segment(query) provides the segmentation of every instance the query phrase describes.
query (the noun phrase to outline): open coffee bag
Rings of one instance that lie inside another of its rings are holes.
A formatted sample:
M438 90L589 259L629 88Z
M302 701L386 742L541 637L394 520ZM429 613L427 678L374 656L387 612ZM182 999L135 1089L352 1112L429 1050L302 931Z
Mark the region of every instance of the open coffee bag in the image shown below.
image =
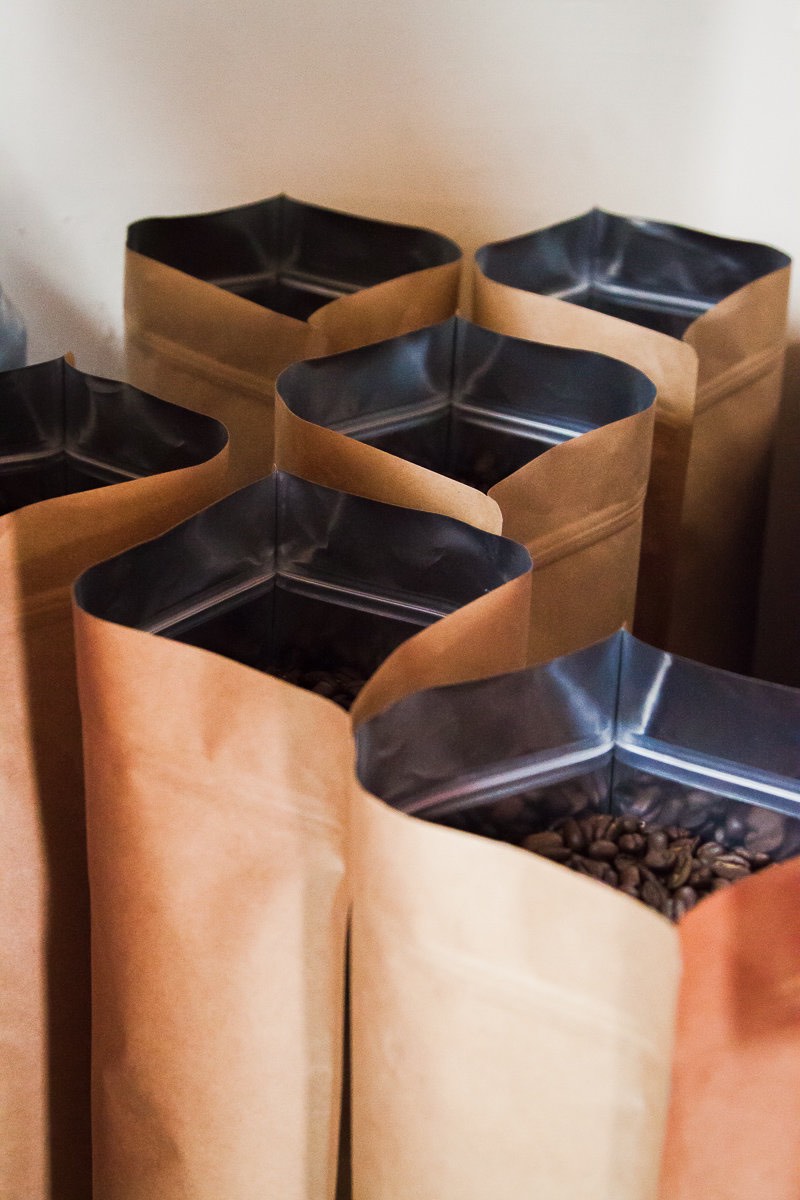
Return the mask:
M525 661L530 558L522 547L449 518L370 502L278 473L235 493L168 533L88 572L77 585L77 635L87 779L93 944L95 1197L118 1200L146 1197L313 1200L333 1197L340 1093L346 920L349 891L349 804L354 778L351 723L343 708L366 679L355 706L366 714L425 682L464 678Z
M127 239L125 307L128 373L132 382L166 398L220 418L231 432L231 487L250 482L273 469L273 383L280 370L297 359L377 341L443 319L456 311L461 252L452 241L426 230L364 218L308 204L281 195L253 204L201 215L144 219L130 226Z
M81 744L70 595L71 582L85 567L142 539L156 535L221 494L226 476L225 431L218 423L119 384L89 376L60 360L0 374L0 658L3 664L0 715L0 966L3 1000L0 1057L0 1194L10 1200L84 1200L91 1195L89 1104L89 930Z
M645 492L649 473L655 388L639 371L606 356L498 335L457 317L446 322L363 348L290 366L278 379L276 405L276 455L278 466L316 482L380 500L454 516L483 528L502 532L528 547L533 559L529 660L543 661L596 640L633 621Z
M358 776L369 793L359 798L354 826L352 1075L354 1196L408 1195L414 1178L431 1178L430 1192L440 1197L505 1196L655 1197L657 1191L672 1063L672 1015L678 983L678 934L654 913L704 928L704 913L746 878L752 895L780 876L774 863L800 853L800 783L795 762L798 694L672 657L622 634L540 668L409 696L358 730ZM695 1168L685 1173L697 1189L709 1147L691 1126L695 1103L708 1131L726 1089L701 1083L703 1055L698 995L712 1008L716 1054L732 1036L730 998L738 952L733 941L721 966L686 963L668 1161L678 1179L685 1161L679 1138L691 1141ZM708 930L715 945L734 932L721 914ZM774 964L786 987L791 985L783 952ZM730 979L729 988L710 999L711 980ZM698 933L694 954L705 962L708 945ZM431 830L405 812L451 828ZM737 1120L719 1111L728 1138Z
M646 640L698 660L736 670L750 670L768 464L779 398L789 281L789 257L768 246L722 238L670 225L618 216L597 210L535 233L482 247L476 255L474 319L498 332L597 350L619 357L645 372L658 387L652 469L645 515L636 631Z

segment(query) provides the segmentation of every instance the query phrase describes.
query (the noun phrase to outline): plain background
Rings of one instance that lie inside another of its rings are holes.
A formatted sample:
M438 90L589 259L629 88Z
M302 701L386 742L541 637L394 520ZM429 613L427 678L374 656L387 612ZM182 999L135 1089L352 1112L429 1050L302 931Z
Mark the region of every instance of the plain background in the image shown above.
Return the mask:
M23 312L29 329L31 362L74 350L79 368L121 376L122 268L126 224L138 218L228 207L284 191L298 198L380 218L428 225L454 237L467 249L576 215L594 205L772 244L800 258L800 0L256 0L1 0L0 282ZM800 507L800 269L793 287L791 377L782 443L784 481L798 489L791 505ZM800 673L800 621L794 645ZM794 582L800 595L800 553Z
M389 219L431 225L470 248L578 214L593 205L773 244L800 257L800 0L346 0L27 0L2 0L2 162L0 166L0 280L28 319L33 359L75 350L79 367L110 373L120 372L122 254L127 223L141 217L222 208L285 191L297 198ZM795 324L800 326L800 271L794 297Z

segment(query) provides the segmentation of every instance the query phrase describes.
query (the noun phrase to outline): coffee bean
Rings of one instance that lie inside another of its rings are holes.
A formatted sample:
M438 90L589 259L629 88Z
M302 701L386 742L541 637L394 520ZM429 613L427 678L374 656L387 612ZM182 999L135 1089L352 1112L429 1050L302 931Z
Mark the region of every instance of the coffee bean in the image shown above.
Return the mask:
M718 858L713 862L712 869L714 874L720 878L731 881L743 878L751 873L750 865L746 861L735 855L725 855Z
M764 868L775 860L769 853L751 847L708 839L708 794L697 791L687 816L700 832L695 832L686 824L657 825L631 813L616 816L581 806L581 788L560 787L552 798L540 790L528 796L507 797L479 808L471 808L444 820L464 830L523 846L594 880L607 884L645 903L671 920L679 920L702 898ZM763 830L758 825L763 810L756 810L742 828ZM548 826L530 829L537 815L547 814ZM775 833L774 814L767 812L767 833ZM663 791L653 788L653 804L664 801ZM713 823L715 828L726 815L723 807ZM680 795L685 810L685 792ZM599 793L592 803L603 799ZM706 807L700 813L701 799Z
M614 859L618 851L618 846L614 841L606 839L600 839L592 842L589 846L587 852L590 858L600 860L604 860L608 861Z
M524 848L555 861L565 862L570 857L570 850L564 844L560 834L555 832L547 831L527 836L523 842Z

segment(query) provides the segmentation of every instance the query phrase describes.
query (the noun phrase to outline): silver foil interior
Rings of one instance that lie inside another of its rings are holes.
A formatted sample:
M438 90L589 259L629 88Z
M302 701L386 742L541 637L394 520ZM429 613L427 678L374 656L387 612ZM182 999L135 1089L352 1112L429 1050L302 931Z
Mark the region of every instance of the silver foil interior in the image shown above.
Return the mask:
M789 264L790 260L782 251L761 244L724 238L670 224L627 217L594 209L584 215L520 237L486 245L475 255L478 265L487 277L506 285L563 299L680 338L692 320L744 285Z
M800 853L800 693L792 689L736 675L658 651L624 633L543 666L478 682L427 691L407 698L366 724L358 733L358 770L363 786L397 808L433 819L448 819L470 811L497 812L497 837L503 837L503 800L512 795L524 799L528 833L548 827L554 820L590 810L632 813L659 825L680 825L726 846L743 845L781 859Z
M355 668L367 678L395 647L420 628L530 569L530 558L522 546L446 517L377 503L308 483L285 473L277 472L213 505L160 538L133 549L85 573L75 589L79 604L96 616L202 647L262 670Z
M580 434L644 410L656 398L653 383L631 366L594 352L552 346L501 335L456 317L434 326L356 350L292 365L281 374L277 387L285 403L297 416L362 441L399 457L485 490L552 447Z
M331 299L425 268L457 261L462 254L454 242L432 231L365 218L309 204L281 195L251 204L202 214L139 220L128 228L128 248L270 309L303 321Z
M62 359L0 373L0 407L4 416L0 441L0 515L35 502L193 465L209 460L224 447L228 438L224 427L215 420L168 403L123 384L82 373Z

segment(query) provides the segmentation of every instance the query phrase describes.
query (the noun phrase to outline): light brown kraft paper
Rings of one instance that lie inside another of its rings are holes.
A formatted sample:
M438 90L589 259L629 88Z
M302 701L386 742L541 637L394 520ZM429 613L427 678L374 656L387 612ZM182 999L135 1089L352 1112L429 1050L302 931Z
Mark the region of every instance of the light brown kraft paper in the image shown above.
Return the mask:
M348 844L344 825L354 778L351 721L333 703L209 652L99 620L75 610L85 746L92 911L94 1018L93 1069L95 1200L264 1200L326 1200L334 1194L341 1065ZM399 646L366 685L356 705L364 716L417 688L511 670L524 662L529 574L459 609Z
M492 532L499 532L525 545L533 557L528 662L543 662L596 641L633 622L645 492L648 478L653 431L653 407L553 447L489 490L488 496L464 484L294 415L278 393L276 400L276 457L280 468L315 482L374 499L451 516Z
M686 331L683 338L696 349L700 365L676 584L679 600L670 629L670 648L681 655L739 672L748 672L752 669L761 550L765 527L769 468L780 399L790 270L787 266L740 289L697 318Z
M269 473L273 466L273 404L275 379L282 369L298 359L355 348L440 321L455 313L461 261L424 269L333 300L314 312L306 322L281 314L131 250L126 250L125 287L126 352L129 381L143 390L221 420L231 432L231 491Z
M763 534L768 466L780 395L790 268L786 266L739 289L691 322L681 341L624 321L549 297L497 284L474 270L476 321L498 331L603 351L638 367L654 381L658 391L651 477L646 505L636 631L646 641L699 661L737 671L751 670L761 541Z
M490 279L474 266L473 321L493 331L567 347L599 351L634 366L650 378L657 389L650 475L644 513L635 626L636 635L659 647L667 647L675 593L682 516L691 443L698 364L692 348L664 334L551 297L511 287Z
M351 938L353 1179L355 1200L520 1200L652 1200L656 1193L668 1097L674 1004L679 972L677 934L667 921L631 899L526 852L409 817L357 790L353 810L353 908Z
M278 468L315 483L374 500L452 517L494 534L502 533L503 517L496 502L475 489L348 436L299 417L291 411L276 389L275 406L275 455Z
M88 905L81 747L69 588L74 578L92 563L159 533L220 496L226 472L225 451L206 464L35 504L0 517L0 633L3 701L0 707L0 784L3 836L0 840L0 971L2 975L2 1038L0 1042L0 1192L4 1200L86 1200L90 1194Z
M349 719L336 705L220 656L76 613L87 773L87 817L92 899L94 1041L93 1052L95 1200L221 1200L310 1200L334 1195L340 1085L346 908L346 803L353 758Z
M688 914L679 925L684 971L679 1001L672 1094L660 1200L796 1200L800 1194L800 859L774 867L709 898Z

